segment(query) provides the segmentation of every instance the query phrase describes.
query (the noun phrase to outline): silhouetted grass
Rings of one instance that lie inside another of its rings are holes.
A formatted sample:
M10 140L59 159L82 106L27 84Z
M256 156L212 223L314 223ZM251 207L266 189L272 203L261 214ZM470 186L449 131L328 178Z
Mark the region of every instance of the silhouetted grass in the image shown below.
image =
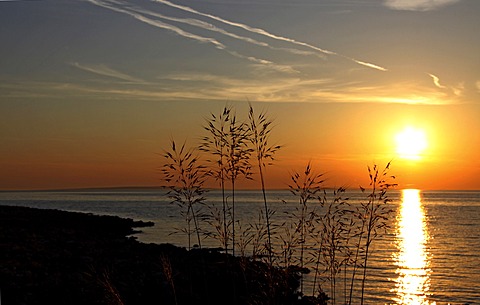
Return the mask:
M208 119L204 128L207 132L207 135L202 138L202 142L199 147L200 150L212 156L206 159L210 166L210 176L219 182L222 194L222 214L223 218L213 218L221 222L220 227L216 226L216 231L220 236L216 239L221 240L225 253L228 253L228 245L230 237L230 233L228 229L227 212L227 206L225 189L226 175L226 157L227 159L226 143L225 139L230 118L230 108L225 107L221 113L218 116L212 113L210 119ZM217 217L217 212L212 215Z
M161 169L164 180L170 188L168 195L172 202L180 206L182 215L185 219L186 227L180 230L184 232L188 238L188 249L191 249L191 235L196 233L198 246L201 248L201 234L199 218L203 216L201 208L205 200L204 194L205 192L203 185L207 177L208 172L204 166L200 164L198 157L194 155L196 151L185 148L185 142L179 149L172 139L170 149L165 151L163 156L165 160ZM190 228L193 220L194 229Z
M395 178L388 175L390 165L390 161L381 172L377 165L368 168L370 180L370 192L367 196L368 200L361 204L360 211L362 226L365 230L361 233L366 235L364 245L358 243L358 248L364 247L364 252L363 261L361 264L363 271L361 286L361 305L364 301L364 295L365 283L367 276L367 269L370 252L370 247L373 241L378 238L381 230L385 231L388 227L388 218L393 211L386 206L390 201L387 195L387 191L397 185L389 181Z
M235 215L235 199L236 181L241 176L248 178L251 174L249 161L251 150L248 146L249 136L249 130L246 124L238 120L234 111L230 108L225 107L219 116L212 114L204 128L209 134L203 138L199 149L212 156L206 160L212 165L211 174L219 182L222 190L223 218L223 237L221 239L224 243L224 250L228 254L228 241L232 238L232 252L235 256L235 248L236 244L235 239L236 234L235 229L236 220ZM230 196L226 197L226 181L230 181ZM228 211L232 212L230 221L227 220ZM231 209L228 207L227 198L231 199ZM229 224L232 227L231 232L228 228Z
M174 280L173 272L171 263L170 259L166 256L165 255L161 255L160 257L163 274L164 274L166 279L168 282L171 289L175 305L178 305L177 295Z
M271 238L272 232L271 233L270 215L275 212L270 210L267 203L264 172L267 165L272 165L271 161L273 161L275 153L282 147L279 145L270 145L269 140L270 134L272 130L272 121L268 119L265 112L262 112L256 116L254 109L250 103L249 108L249 115L248 113L249 123L250 141L253 146L252 150L255 154L258 167L264 206L264 215L266 223L267 235L267 248L269 263L273 264L273 255Z
M349 249L348 245L351 229L353 225L352 216L348 199L344 197L345 192L345 188L341 187L334 190L332 196L327 196L326 190L320 199L320 203L323 208L323 213L319 214L315 213L313 217L315 221L313 237L317 244L316 249L313 253L315 264L313 268L315 272L313 286L313 292L315 295L320 275L323 275L330 285L330 295L333 305L336 302L337 280L342 267L346 266L348 258Z
M269 270L265 276L266 294L274 294L276 282L274 274L280 270L299 274L298 295L300 299L326 304L328 299L323 289L327 287L332 303L336 304L342 294L344 304L351 304L356 291L361 295L355 297L363 304L368 265L371 254L371 245L387 226L387 221L391 211L387 206L389 202L387 191L396 184L388 182L395 177L388 176L389 164L381 171L377 165L368 168L370 188L360 188L367 197L357 206L350 205L344 187L336 188L330 195L324 187L325 174L315 172L310 163L300 172L292 172L288 189L298 202L294 210L287 212L287 220L278 226L273 225L276 210L270 208L266 197L265 172L267 165L271 165L275 155L281 147L270 143L272 123L264 112L257 114L250 104L247 122L240 121L232 108L225 107L219 115L211 114L204 128L207 132L198 149L205 154L203 158L208 165L201 165L191 152L185 152L183 145L178 152L172 140L172 153L164 155L168 163L164 167L164 174L172 184L170 197L186 209L186 234L191 236L190 221L193 220L198 241L200 246L199 221L205 221L212 229L203 232L207 237L218 240L227 255L231 241L233 256L239 255L243 262L266 261ZM259 211L257 220L247 224L239 222L235 217L235 195L237 180L241 177L252 179L252 164L256 165L262 194L263 210ZM218 182L222 192L222 209L209 204L209 218L203 218L195 208L205 201L203 185L207 176ZM305 295L304 279L301 275L313 271L313 282L311 296ZM194 178L186 178L176 171L189 164L181 173L192 171ZM245 280L245 264L241 269ZM252 255L247 255L249 247ZM273 296L270 303L275 303Z
M299 204L294 211L289 214L294 226L295 241L292 245L294 250L298 246L300 252L298 256L298 265L302 270L305 266L306 251L311 247L307 243L310 239L308 238L314 225L314 212L309 205L314 201L318 201L323 181L323 174L318 174L313 171L310 162L302 173L294 172L291 176L291 184L289 184L290 191L298 200ZM300 292L303 293L303 277L300 284Z

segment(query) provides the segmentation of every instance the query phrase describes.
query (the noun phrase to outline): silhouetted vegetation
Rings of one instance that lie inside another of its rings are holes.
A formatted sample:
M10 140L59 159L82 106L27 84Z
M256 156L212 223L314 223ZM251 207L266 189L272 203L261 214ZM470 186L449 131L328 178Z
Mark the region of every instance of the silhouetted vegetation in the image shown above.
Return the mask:
M198 246L201 248L201 233L199 221L203 216L202 211L202 206L205 200L203 185L206 179L208 173L203 165L201 165L194 151L185 149L185 144L178 148L175 142L172 139L170 149L165 151L163 155L165 161L161 169L165 181L170 189L167 194L174 204L180 205L181 213L185 220L186 227L178 230L188 235L188 249L191 250L191 235L196 233ZM192 229L192 222L193 220L194 229Z
M264 173L267 165L272 165L271 161L273 161L275 153L282 147L279 145L269 143L270 134L272 130L272 125L273 121L267 118L266 113L262 112L256 116L253 106L249 105L248 122L249 139L253 147L252 150L256 157L257 164L264 205L264 215L267 233L267 241L266 248L268 255L270 265L273 263L273 253L271 237L272 237L272 227L270 222L270 218L275 212L268 207L266 192L265 179Z
M327 303L326 290L333 304L337 304L341 295L345 304L359 303L363 305L365 284L368 278L368 264L372 249L371 245L387 227L387 220L392 211L388 207L389 200L386 192L396 184L389 182L395 178L388 175L390 163L382 170L376 165L367 168L371 183L368 188L359 187L365 196L360 205L351 205L346 195L347 191L344 186L330 191L324 186L325 174L316 172L309 163L303 171L294 171L290 178L289 191L299 202L294 210L288 212L288 221L276 224L274 219L276 211L269 206L266 194L265 172L267 165L271 165L275 155L282 147L269 142L272 129L272 122L263 111L258 115L250 104L247 122L241 122L233 109L226 106L219 115L212 114L204 128L207 132L199 146L199 151L204 154L199 158L204 160L208 175L217 181L222 192L222 209L208 203L208 197L204 198L209 211L205 220L206 228L204 238L213 238L219 241L224 253L238 256L241 262L257 262L267 265L266 289L264 293L271 294L279 284L275 279L275 272L294 272L298 277L298 296L300 300L322 304ZM248 224L242 224L235 217L235 193L237 180L241 177L248 179L258 179L262 191L263 211L259 211L257 219ZM313 272L310 297L306 292L304 282L304 275ZM277 300L266 298L267 304L278 304ZM207 180L201 179L199 189ZM256 167L259 172L252 171ZM240 249L240 253L236 252L236 248Z

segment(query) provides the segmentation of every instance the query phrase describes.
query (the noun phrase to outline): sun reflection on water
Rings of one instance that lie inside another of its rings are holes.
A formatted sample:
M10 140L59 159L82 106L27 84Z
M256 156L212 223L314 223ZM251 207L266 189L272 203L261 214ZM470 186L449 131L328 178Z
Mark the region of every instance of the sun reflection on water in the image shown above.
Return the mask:
M420 190L412 189L402 190L402 201L397 218L397 232L396 241L398 252L394 256L398 276L395 287L396 297L394 300L396 304L407 305L417 305L436 304L428 300L430 283L429 254L426 246L429 239L423 206L422 205L420 195Z

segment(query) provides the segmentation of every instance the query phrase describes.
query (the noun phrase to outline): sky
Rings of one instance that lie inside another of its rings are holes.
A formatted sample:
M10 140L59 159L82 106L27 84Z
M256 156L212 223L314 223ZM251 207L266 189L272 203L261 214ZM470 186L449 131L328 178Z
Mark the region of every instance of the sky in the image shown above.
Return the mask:
M287 187L289 175L311 163L316 171L324 173L330 186L358 187L368 185L367 166L392 164L390 171L401 188L440 189L480 189L480 35L480 0L267 0L131 0L0 0L0 190L13 190L162 185L158 168L162 165L161 153L172 139L194 147L205 133L202 127L211 114L220 113L224 107L234 107L239 118L246 118L249 102L259 111L266 111L275 122L270 141L282 145L274 165L267 169L267 188ZM258 180L240 185L247 188L256 187ZM406 156L401 147L415 151Z

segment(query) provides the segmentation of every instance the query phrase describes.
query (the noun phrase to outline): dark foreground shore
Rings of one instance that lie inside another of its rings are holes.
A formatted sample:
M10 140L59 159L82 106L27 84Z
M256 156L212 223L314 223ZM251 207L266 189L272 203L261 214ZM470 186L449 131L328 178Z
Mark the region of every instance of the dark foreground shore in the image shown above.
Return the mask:
M273 269L263 263L243 258L235 258L213 250L188 250L167 244L144 244L129 236L137 229L154 224L109 216L101 216L52 210L44 210L20 207L0 206L0 274L1 304L179 304L321 304L321 299L301 297L296 292L299 282L299 270L287 270Z

